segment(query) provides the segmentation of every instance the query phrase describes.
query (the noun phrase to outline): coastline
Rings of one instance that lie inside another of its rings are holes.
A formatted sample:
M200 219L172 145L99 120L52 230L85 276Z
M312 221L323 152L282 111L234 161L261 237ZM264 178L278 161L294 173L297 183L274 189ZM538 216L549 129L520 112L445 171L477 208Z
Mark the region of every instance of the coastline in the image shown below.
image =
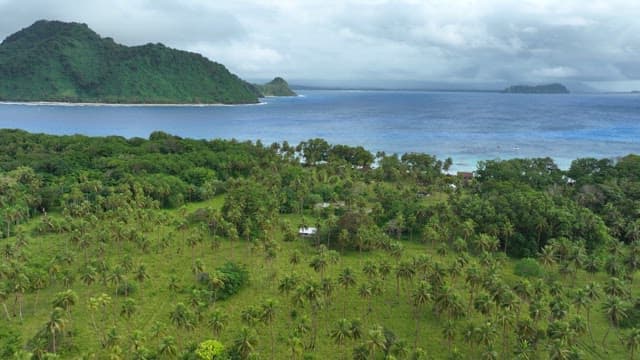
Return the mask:
M0 105L38 106L50 106L73 107L228 107L251 106L266 105L269 103L265 101L259 101L258 103L236 104L212 103L208 104L176 103L111 103L89 102L59 102L37 101L30 102L8 101L0 101Z

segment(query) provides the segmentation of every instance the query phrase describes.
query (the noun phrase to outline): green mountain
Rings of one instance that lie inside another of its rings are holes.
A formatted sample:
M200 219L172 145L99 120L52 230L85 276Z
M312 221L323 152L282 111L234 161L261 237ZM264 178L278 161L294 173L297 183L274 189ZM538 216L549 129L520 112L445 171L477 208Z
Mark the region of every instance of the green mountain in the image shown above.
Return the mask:
M295 92L291 90L288 84L284 79L280 77L276 77L271 81L263 85L255 85L261 92L265 96L298 96Z
M161 44L149 44L131 47L120 45L110 38L102 38L85 24L42 20L6 38L0 45L0 101L55 101L78 102L133 103L223 103L228 104L257 103L261 93L256 87L228 71L223 65L213 62L198 54L169 48Z
M534 86L520 85L511 86L503 91L505 93L515 93L538 94L566 94L570 92L564 85L557 83L541 85Z

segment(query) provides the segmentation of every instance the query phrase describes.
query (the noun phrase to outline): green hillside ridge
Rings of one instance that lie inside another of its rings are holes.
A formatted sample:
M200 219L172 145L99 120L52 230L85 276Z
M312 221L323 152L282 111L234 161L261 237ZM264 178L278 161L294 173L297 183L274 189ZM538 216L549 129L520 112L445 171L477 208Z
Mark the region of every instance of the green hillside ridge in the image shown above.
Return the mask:
M502 92L506 93L515 93L538 94L568 94L569 90L563 85L558 83L552 83L554 84L538 85L534 86L524 85L517 85L511 86L507 88Z
M276 77L271 81L263 85L255 85L261 92L265 96L298 96L293 90L291 90L288 84L284 79L280 77Z
M222 65L211 61L199 54L172 49L160 44L149 44L131 47L118 44L111 38L102 38L85 24L42 20L6 38L0 45L0 101L46 101L124 103L213 103L236 104L257 103L261 94L256 87L231 73Z

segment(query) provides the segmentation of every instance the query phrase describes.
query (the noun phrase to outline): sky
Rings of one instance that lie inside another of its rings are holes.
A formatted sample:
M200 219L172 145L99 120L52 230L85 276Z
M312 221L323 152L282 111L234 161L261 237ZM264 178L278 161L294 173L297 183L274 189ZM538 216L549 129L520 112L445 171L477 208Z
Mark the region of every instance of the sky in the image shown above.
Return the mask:
M295 84L338 86L477 88L494 88L510 84L535 84L559 82L575 87L612 91L640 90L640 0L400 0L396 1L366 0L259 0L212 1L208 0L112 0L108 1L44 0L0 0L0 39L41 19L83 22L100 34L127 45L137 45L160 42L171 47L200 53L227 66L231 71L248 80L265 80L280 76Z

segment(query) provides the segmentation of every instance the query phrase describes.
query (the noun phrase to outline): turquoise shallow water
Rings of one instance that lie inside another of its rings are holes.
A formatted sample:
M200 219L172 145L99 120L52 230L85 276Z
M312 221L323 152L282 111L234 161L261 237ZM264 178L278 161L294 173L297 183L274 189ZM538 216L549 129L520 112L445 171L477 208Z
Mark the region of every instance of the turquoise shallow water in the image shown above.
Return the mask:
M567 168L572 160L579 157L617 157L640 152L640 94L595 94L539 95L480 93L383 91L300 91L302 96L294 98L266 98L263 105L190 107L172 106L69 106L0 104L0 128L18 128L33 132L56 134L113 135L147 137L153 130L161 130L184 137L262 140L265 144L286 140L293 144L310 138L321 137L332 143L362 145L373 152L384 151L388 153L425 152L444 158L450 156L454 161L454 170L474 169L477 161L484 159L551 156L562 168Z

